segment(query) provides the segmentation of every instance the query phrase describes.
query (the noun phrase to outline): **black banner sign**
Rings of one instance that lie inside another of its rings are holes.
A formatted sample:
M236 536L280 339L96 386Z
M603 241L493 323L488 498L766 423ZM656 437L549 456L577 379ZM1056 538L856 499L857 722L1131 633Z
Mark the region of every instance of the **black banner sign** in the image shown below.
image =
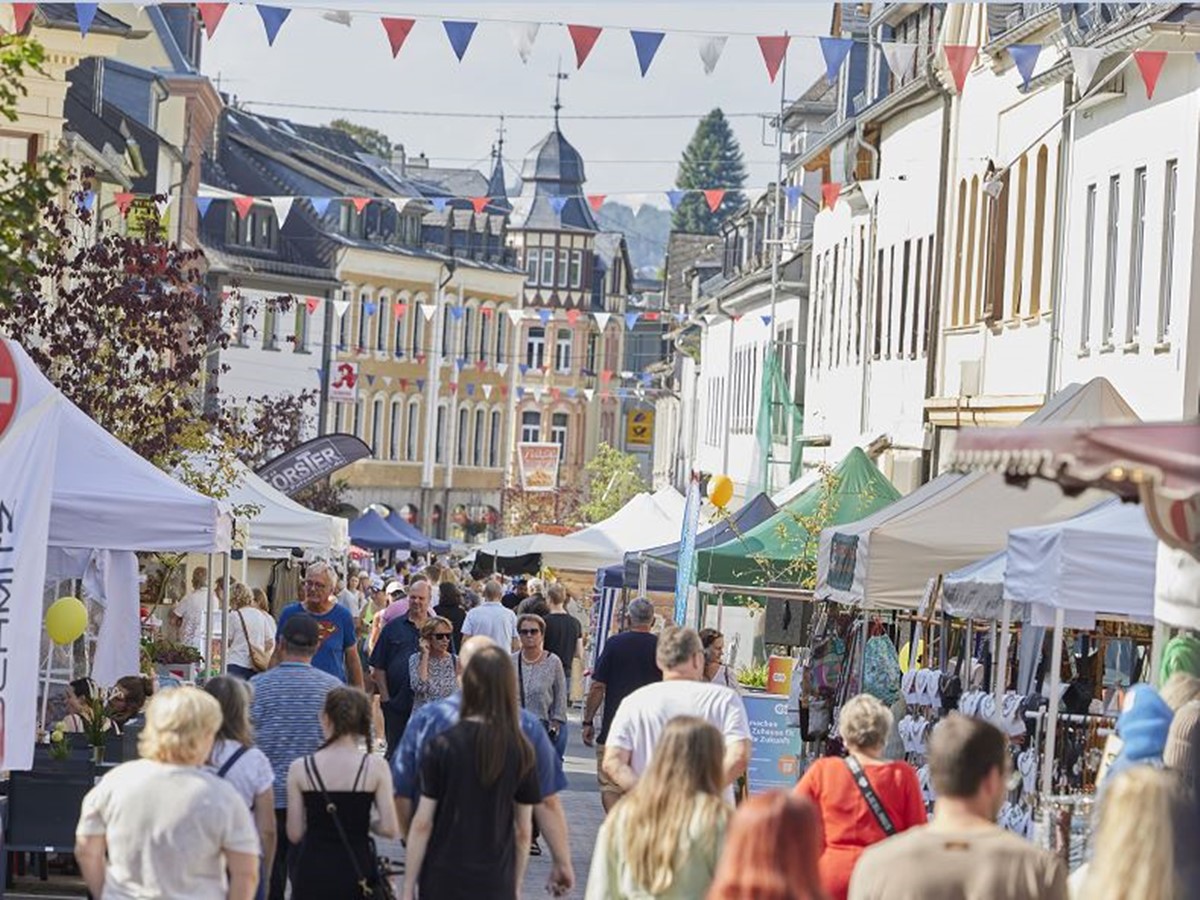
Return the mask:
M371 456L371 450L363 441L353 435L337 433L314 438L271 460L259 468L256 473L278 490L288 495L292 495L336 471L356 461Z

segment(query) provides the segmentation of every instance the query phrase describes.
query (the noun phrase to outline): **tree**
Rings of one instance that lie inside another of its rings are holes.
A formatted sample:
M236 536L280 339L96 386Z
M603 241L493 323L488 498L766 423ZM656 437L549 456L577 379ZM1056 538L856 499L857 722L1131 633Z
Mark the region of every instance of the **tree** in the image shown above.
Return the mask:
M681 159L676 181L676 188L689 191L675 209L672 221L672 230L700 234L717 234L720 226L745 201L739 190L745 185L746 171L742 151L722 111L717 107L700 121ZM715 213L710 210L707 198L697 191L723 189L727 192Z
M648 489L641 475L636 456L618 450L605 443L600 443L595 454L585 467L586 486L586 498L580 507L580 511L586 521L594 523L604 520L619 510L636 495Z
M329 127L349 135L370 153L386 160L391 158L392 148L392 143L390 139L384 132L340 118L330 122Z
M43 221L41 212L52 199L59 195L65 184L65 171L60 160L55 155L44 155L34 162L16 163L0 159L0 185L4 186L0 199L0 308L10 305L13 297L37 277L37 255L30 250L51 246L54 237ZM17 120L17 104L27 93L26 80L30 74L39 73L46 54L40 44L28 38L0 34L0 120L11 122Z

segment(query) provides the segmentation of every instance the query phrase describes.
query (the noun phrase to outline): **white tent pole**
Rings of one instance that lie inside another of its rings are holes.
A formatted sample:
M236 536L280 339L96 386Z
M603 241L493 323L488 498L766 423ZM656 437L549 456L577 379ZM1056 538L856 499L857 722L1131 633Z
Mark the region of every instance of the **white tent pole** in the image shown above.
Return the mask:
M241 566L241 582L248 587L248 551L244 550L242 551Z
M213 632L214 593L213 588L213 566L214 554L210 552L207 556L207 586L205 620L205 641L202 655L204 669L206 672L211 662L211 651Z
M1006 688L1006 677L1007 661L1010 645L1010 633L1012 613L1012 600L1005 598L1003 602L997 655L995 676L993 682L996 705L997 710L1001 709L1001 704Z
M227 552L222 554L223 562L222 630L221 647L221 673L225 674L227 670L227 660L229 640L230 574L230 556Z
M1061 688L1061 669L1063 648L1062 644L1065 616L1064 610L1060 607L1055 610L1055 621L1052 646L1049 701L1045 714L1046 734L1042 765L1042 794L1044 799L1052 795L1052 783L1054 759L1056 744L1057 721Z

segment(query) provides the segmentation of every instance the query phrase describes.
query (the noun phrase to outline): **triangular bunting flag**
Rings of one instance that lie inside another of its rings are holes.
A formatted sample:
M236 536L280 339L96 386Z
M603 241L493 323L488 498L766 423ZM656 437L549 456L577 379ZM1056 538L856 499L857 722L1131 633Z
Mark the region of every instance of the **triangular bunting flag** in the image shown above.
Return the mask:
M422 378L417 378L415 382L418 392L423 392L425 388L426 383L426 379Z
M547 325L551 319L553 314L552 310L544 308L537 310L537 314L543 326Z
M540 403L544 392L543 386L535 386L527 390L533 395L535 401Z
M322 13L322 18L327 21L345 26L350 27L352 23L352 16L350 12L337 10L330 10Z
M702 191L711 212L715 213L720 206L724 198L726 193L725 189L711 189Z
M210 196L196 196L195 201L199 217L203 220L214 199Z
M348 310L350 304L348 300L333 300L332 303L336 319L340 320Z
M566 319L569 325L574 326L577 322L581 313L581 311L577 309L568 309L565 314Z
M256 7L263 22L269 46L272 46L282 26L290 14L291 9L280 7L263 5L259 4Z
M774 82L788 48L790 41L790 35L780 36L759 36L757 40L768 72L770 81Z
M889 70L896 79L900 79L906 76L912 71L916 53L917 45L912 43L886 42L880 42L880 47Z
M607 312L595 312L591 314L599 330L603 333L606 329L612 314Z
M587 194L587 200L590 206L594 211L598 212L604 204L606 197L604 194Z
M706 75L711 75L719 62L727 41L727 36L709 36L700 38L699 47L699 55Z
M803 187L799 185L788 185L784 188L784 192L788 206L793 206L797 204L803 194Z
M128 192L119 192L114 195L114 200L119 212L122 216L126 215L131 204L135 198L135 194Z
M977 47L970 45L945 45L943 48L946 60L957 90L960 95L963 91L966 77L977 55Z
M1036 44L1012 44L1007 49L1022 79L1023 86L1027 88L1032 77L1034 70L1042 49L1042 45Z
M570 198L561 196L552 196L550 199L550 203L556 214L561 215L566 204Z
M422 303L418 305L422 315L426 321L431 321L435 315L436 309L436 305L431 303Z
M308 314L311 315L315 313L320 304L321 298L309 296L311 297L306 297L304 302Z
M486 196L476 197L469 198L476 214L482 214L490 201L490 198Z
M393 303L393 311L394 317L399 318L406 315L408 307L406 303L397 301Z
M254 197L241 195L243 196L235 196L232 200L234 206L240 219L244 219L253 207L255 201Z
M517 386L516 391L516 395L518 400L523 399L525 394L525 388L521 386Z
M450 381L448 385L449 393L453 394L457 393L458 383L454 381Z
M480 309L480 313L486 318L490 319L493 315L495 311L493 307L487 306L482 306Z
M408 378L401 378L397 381L402 391L406 391L408 386Z
M171 205L173 198L172 196L167 196L155 200L155 205L160 218L164 216Z
M475 383L466 383L466 392L468 396L474 396L476 387Z
M444 20L443 24L445 32L457 59L461 62L468 48L477 25L475 21L458 21Z
M12 3L13 16L14 22L14 33L19 34L24 31L36 7L36 3Z
M557 401L561 398L562 392L560 388L556 387L550 387L550 393L552 400Z
M759 316L762 320L764 325L769 326L772 320L772 316L768 314Z
M98 7L98 3L75 3L77 23L82 36L86 38L95 17Z
M640 316L639 312L627 312L624 317L626 326L628 329L632 329L636 324Z
M1097 70L1104 57L1104 51L1096 48L1072 47L1069 50L1075 74L1076 85L1080 93L1085 93L1090 89Z
M380 21L386 33L393 56L395 59L405 42L415 23L414 19L402 18L381 17Z
M424 365L427 358L426 354L420 353L415 356L416 362L420 365Z
M361 215L370 202L370 198L366 197L351 197L351 202L357 213Z
M378 310L378 303L371 301L365 301L363 304L363 309L367 316L374 316Z
M568 398L573 399L577 396L578 390L574 387L567 387L566 390L566 394Z
M310 197L308 198L314 209L318 217L323 218L326 213L331 202L331 198L327 197Z
M496 368L497 372L501 377L505 376L509 368L509 364L501 362L502 363L497 363Z
M508 394L508 387L505 385L500 385L499 389L501 397L507 398Z
M434 197L428 199L436 212L441 213L445 211L449 202L450 198L446 197Z
M451 306L449 309L452 319L457 322L463 318L465 310L462 306Z
M589 55L603 29L595 26L567 24L567 29L575 50L577 69L581 68Z
M841 67L853 45L853 40L849 38L841 38L821 36L819 42L826 66L826 77L831 84L836 80Z
M462 371L466 364L466 359L462 357L459 357L454 360L454 364L458 372Z
M590 403L593 399L595 395L595 390L592 388L584 388L583 391L586 400Z
M324 369L321 367L316 368L316 373L319 383L324 381Z
M522 63L527 64L531 56L536 39L541 25L535 22L518 22L510 25L510 33Z
M391 376L381 376L383 383L387 386L391 386L393 380Z
M1167 57L1167 51L1135 50L1132 55L1142 77L1146 90L1147 100L1152 98L1156 85Z
M490 400L493 388L492 384L484 383L480 385L485 398Z
M487 363L485 359L480 359L475 362L475 367L477 371L481 374L486 371Z
M686 196L687 191L681 190L672 190L665 192L672 210L676 210Z
M831 210L835 208L839 195L840 197L841 184L836 182L830 182L822 185L821 190L824 204Z
M96 192L88 190L83 192L83 193L79 200L79 208L90 212L94 209L96 198Z
M717 314L713 313L706 313L702 315L702 317L707 325L711 325L719 318Z
M524 317L524 310L517 308L510 308L505 311L511 323L515 326L519 324Z
M369 386L373 386L375 382L377 376L373 374L367 373L365 377Z
M296 198L287 196L269 198L274 210L279 228L282 228L287 219Z
M867 203L868 207L873 208L878 197L879 193L879 181L874 179L857 182Z
M665 32L658 32L631 30L630 34L633 41L642 77L644 78L665 36Z

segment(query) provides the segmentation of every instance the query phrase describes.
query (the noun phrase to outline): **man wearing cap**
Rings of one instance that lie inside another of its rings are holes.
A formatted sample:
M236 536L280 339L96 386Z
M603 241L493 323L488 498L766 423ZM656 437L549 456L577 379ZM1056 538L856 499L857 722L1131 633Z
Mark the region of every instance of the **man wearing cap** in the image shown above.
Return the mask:
M429 615L431 585L426 581L417 581L409 586L407 614L393 619L384 626L370 656L371 674L379 690L384 717L388 758L390 759L406 727L413 705L413 693L410 681L409 658L420 649L421 629Z
M267 757L274 773L274 798L278 843L274 863L265 860L271 873L269 900L283 900L287 875L287 860L291 847L286 838L286 783L289 766L295 760L315 752L324 741L320 715L328 692L342 684L337 678L314 667L311 662L320 644L318 621L309 615L294 615L282 625L279 634L276 667L251 678L254 693L251 716L255 729L257 745Z

